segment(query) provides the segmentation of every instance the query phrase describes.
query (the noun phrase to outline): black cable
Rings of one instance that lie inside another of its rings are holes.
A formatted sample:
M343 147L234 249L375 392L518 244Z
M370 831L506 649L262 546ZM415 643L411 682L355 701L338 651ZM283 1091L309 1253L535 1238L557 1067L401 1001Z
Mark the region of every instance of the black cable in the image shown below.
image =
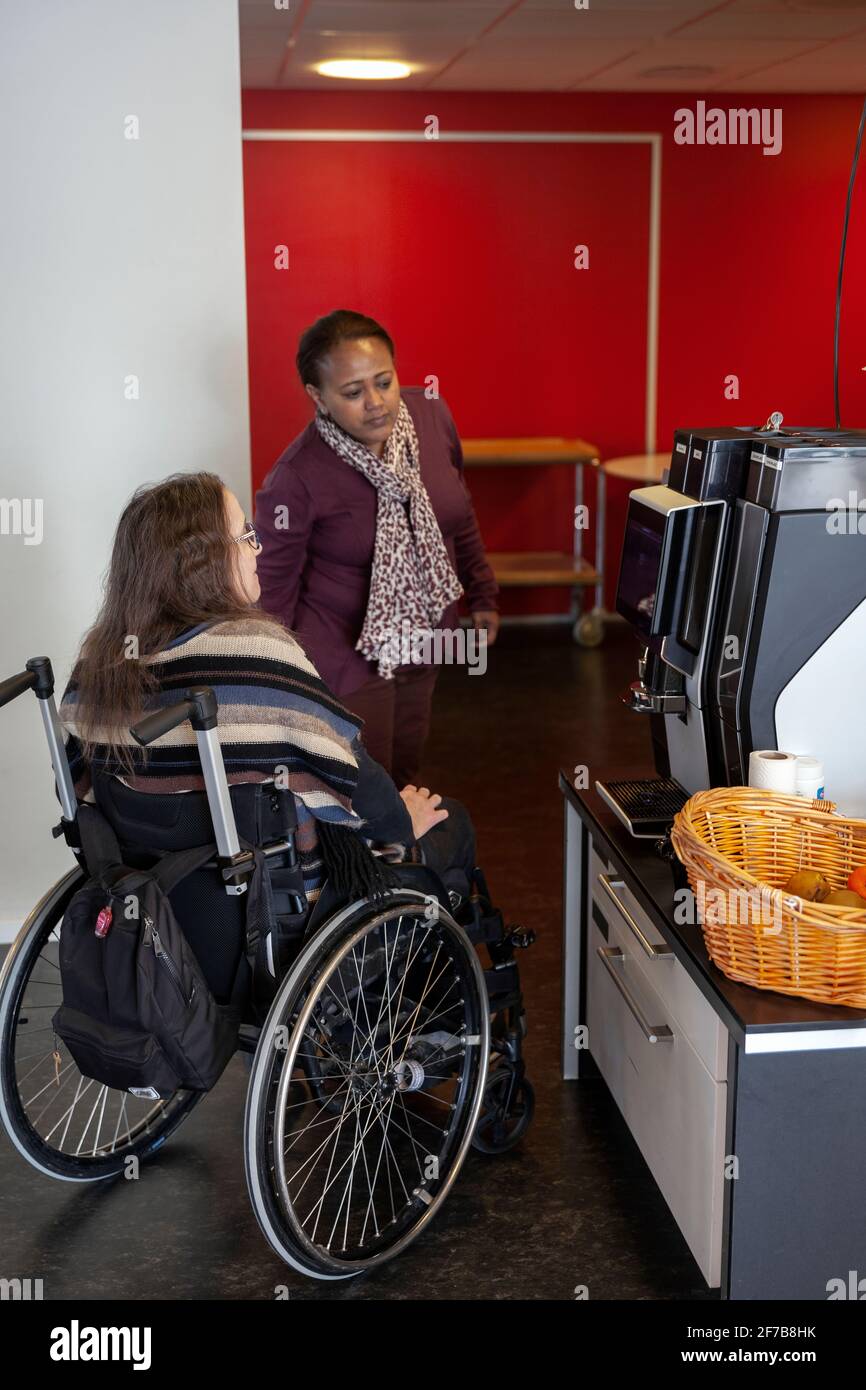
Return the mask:
M844 264L849 220L853 191L866 119L866 99L861 115L849 183L843 226L837 286L834 340L834 389L835 427L838 431L841 427L840 415L838 370L839 366L839 340L841 304Z

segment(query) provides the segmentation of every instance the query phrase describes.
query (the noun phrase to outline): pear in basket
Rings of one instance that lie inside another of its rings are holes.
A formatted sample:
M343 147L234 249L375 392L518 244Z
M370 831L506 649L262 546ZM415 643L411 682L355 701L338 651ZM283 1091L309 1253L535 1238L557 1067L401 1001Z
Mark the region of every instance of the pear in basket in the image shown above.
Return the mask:
M811 901L823 901L831 891L831 886L827 879L818 870L804 869L796 872L787 879L783 890L787 893Z
M840 889L829 893L822 901L823 906L838 906L855 907L866 913L866 901L857 893L847 889Z

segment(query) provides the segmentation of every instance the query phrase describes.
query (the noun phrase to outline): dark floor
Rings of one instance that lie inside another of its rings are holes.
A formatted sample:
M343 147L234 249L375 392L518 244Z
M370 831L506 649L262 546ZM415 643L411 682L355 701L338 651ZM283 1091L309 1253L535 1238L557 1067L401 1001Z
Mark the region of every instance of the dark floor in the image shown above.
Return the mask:
M373 1276L334 1285L305 1281L270 1252L248 1204L243 1168L242 1127L246 1071L236 1056L220 1083L141 1173L141 1180L84 1187L50 1180L26 1165L4 1135L0 1139L0 1243L4 1276L43 1278L45 1299L270 1299L281 1284L293 1299L572 1299L581 1285L593 1300L713 1299L603 1082L563 1083L560 1073L562 799L557 787L558 766L618 764L649 762L648 728L619 703L618 694L634 678L637 648L631 632L613 625L599 650L577 649L567 628L504 629L483 677L445 667L440 678L423 780L432 788L467 803L477 825L480 862L508 919L536 928L538 943L519 957L529 1022L526 1055L537 1098L536 1120L522 1145L511 1154L489 1159L471 1152L452 1192L424 1238Z

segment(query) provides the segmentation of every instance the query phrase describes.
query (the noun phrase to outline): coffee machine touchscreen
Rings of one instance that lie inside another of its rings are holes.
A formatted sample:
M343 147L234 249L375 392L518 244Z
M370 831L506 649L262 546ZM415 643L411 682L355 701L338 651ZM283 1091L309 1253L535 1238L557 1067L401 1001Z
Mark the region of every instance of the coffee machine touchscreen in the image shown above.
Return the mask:
M617 610L645 637L649 638L653 631L652 622L661 562L664 526L652 526L642 518L631 516L628 521L624 542L616 603Z

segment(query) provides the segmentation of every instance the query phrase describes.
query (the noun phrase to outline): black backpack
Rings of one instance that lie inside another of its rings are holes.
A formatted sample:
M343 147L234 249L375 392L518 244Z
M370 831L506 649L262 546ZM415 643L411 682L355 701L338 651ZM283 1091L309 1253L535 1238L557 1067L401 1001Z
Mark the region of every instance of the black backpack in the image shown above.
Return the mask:
M84 803L77 809L82 848L90 877L71 900L64 915L60 940L60 964L63 998L52 1024L83 1074L109 1086L152 1098L169 1097L179 1088L211 1090L237 1047L243 995L251 975L239 969L230 1004L217 1004L167 897L176 885L218 853L214 843L164 855L151 869L132 869L122 863L119 843L113 828L98 808ZM247 956L240 959L245 968L255 951L256 939L248 933Z

